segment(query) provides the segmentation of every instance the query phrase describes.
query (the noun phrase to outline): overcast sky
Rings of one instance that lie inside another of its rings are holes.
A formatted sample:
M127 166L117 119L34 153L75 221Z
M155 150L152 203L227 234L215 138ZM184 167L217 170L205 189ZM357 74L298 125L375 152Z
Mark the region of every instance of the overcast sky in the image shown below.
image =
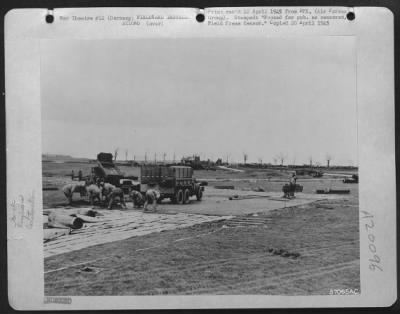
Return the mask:
M357 138L355 44L353 37L327 37L244 39L158 39L88 41L41 41L41 75L43 152L94 158L99 151L112 152L119 147L121 159L125 159L125 150L129 150L129 159L141 159L147 151L149 158L166 153L168 159L198 153L204 158L219 158L242 161L244 151L249 155L249 161L273 162L274 157L281 153L287 156L285 163L308 163L310 157L324 164L326 155L334 156L332 163L357 165Z

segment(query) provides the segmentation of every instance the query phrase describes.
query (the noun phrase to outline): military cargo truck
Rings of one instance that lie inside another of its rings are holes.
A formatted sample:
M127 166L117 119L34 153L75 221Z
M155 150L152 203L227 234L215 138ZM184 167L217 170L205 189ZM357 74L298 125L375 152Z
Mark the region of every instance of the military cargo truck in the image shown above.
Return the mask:
M139 178L140 184L140 192L144 193L149 189L153 188L159 190L161 195L159 202L165 199L169 198L173 203L182 204L188 203L190 197L195 196L198 201L201 201L203 194L204 188L203 184L197 182L193 175L193 171L192 167L182 166L146 165L142 165L140 168L140 174Z

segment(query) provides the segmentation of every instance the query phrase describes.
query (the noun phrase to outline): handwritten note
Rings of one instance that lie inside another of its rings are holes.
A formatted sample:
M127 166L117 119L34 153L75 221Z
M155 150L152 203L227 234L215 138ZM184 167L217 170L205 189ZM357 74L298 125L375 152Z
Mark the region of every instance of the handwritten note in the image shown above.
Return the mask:
M35 194L33 190L29 196L19 195L17 199L11 200L9 207L9 220L12 222L8 225L11 227L16 228L32 229L34 224L35 199Z
M381 263L381 259L377 252L377 247L375 243L376 238L374 232L375 224L374 220L374 216L368 212L363 210L360 212L364 215L361 217L365 222L364 226L367 233L368 241L368 247L370 255L369 262L369 269L372 271L377 271L375 270L383 271L382 265Z

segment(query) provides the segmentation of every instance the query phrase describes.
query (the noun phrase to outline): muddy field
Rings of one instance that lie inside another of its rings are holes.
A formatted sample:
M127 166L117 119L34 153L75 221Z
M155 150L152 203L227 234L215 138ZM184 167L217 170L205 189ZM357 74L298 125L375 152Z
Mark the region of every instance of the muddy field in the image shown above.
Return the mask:
M341 178L333 176L319 178L299 177L298 181L305 189L293 200L282 200L282 185L288 181L289 172L277 170L252 170L239 173L222 170L212 171L195 171L196 178L208 181L203 200L199 202L194 199L187 205L174 205L165 200L156 214L145 214L128 204L128 210L114 210L112 215L105 210L95 206L100 211L105 212L107 232L100 223L96 226L88 226L79 233L60 237L57 242L45 244L45 295L134 295L183 294L249 294L290 295L329 294L330 289L359 289L358 185L342 183ZM65 164L43 163L43 185L60 187L70 180L71 169L85 171L91 168L89 164ZM65 196L58 190L43 191L44 208L67 208ZM317 195L314 190L327 188L350 189L350 195ZM87 202L76 195L74 206L88 207ZM252 199L228 200L235 194L241 196L252 195ZM233 186L234 190L216 189L226 185ZM108 242L104 232L109 233L113 240ZM82 246L82 241L93 241ZM254 192L261 189L265 192Z

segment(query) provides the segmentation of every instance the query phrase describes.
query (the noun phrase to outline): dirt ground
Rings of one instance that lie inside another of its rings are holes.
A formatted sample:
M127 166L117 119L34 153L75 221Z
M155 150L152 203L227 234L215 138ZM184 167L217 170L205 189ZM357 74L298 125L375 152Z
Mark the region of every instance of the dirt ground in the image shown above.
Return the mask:
M202 203L193 200L189 205L181 206L164 203L159 206L160 214L180 213L210 215L234 215L232 219L198 224L193 226L132 237L128 239L95 245L85 248L45 258L45 295L99 295L220 294L319 295L329 294L330 289L360 289L358 218L358 184L342 184L340 177L318 178L300 177L298 181L305 188L294 201L283 201L280 197L282 186L288 179L290 173L279 171L253 171L242 173L233 173L218 170L214 171L196 171L195 177L209 181ZM60 186L69 180L71 165L60 164L47 167L46 162L43 167L44 185ZM67 202L61 191L43 191L44 208L65 207ZM344 188L352 190L349 196L317 197L314 191L318 188ZM228 200L229 195L248 194L264 196L250 200ZM218 190L213 187L222 185L233 185L235 190ZM253 192L256 187L264 188L265 192Z

